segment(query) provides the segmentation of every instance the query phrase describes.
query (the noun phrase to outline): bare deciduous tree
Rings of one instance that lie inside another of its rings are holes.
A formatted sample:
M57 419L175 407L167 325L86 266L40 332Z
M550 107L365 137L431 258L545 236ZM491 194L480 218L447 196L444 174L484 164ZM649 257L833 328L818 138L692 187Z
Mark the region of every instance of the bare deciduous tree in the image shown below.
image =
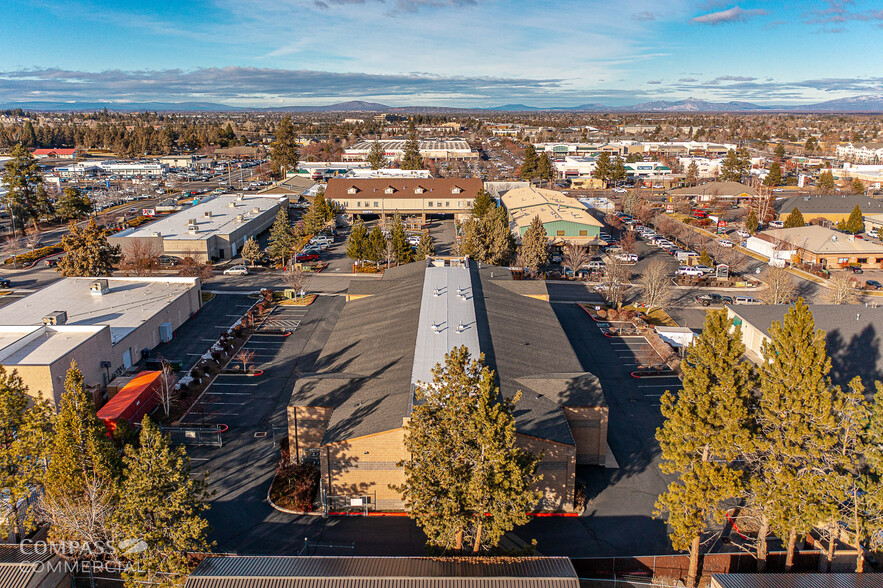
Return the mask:
M299 296L304 286L306 279L306 273L300 267L290 267L285 270L283 277L284 284L296 292L296 296Z
M115 510L114 489L109 482L100 478L92 478L85 481L83 487L84 492L71 496L65 495L54 497L45 494L40 498L39 509L40 520L51 525L61 537L77 537L73 550L64 542L58 543L63 549L57 554L64 559L90 559L98 551L88 551L102 545L108 545L111 538L111 520Z
M825 297L828 302L832 304L854 304L859 302L860 294L856 287L856 280L844 272L834 272L827 284L828 287L825 293Z
M256 351L243 348L234 356L233 360L241 363L243 368L243 372L248 372L249 365L255 356L256 355Z
M620 241L620 247L627 253L633 253L635 248L636 234L632 229L621 234Z
M670 300L672 292L672 280L665 260L661 259L656 259L649 264L643 274L640 281L643 286L643 291L639 299L651 310L654 308L662 308Z
M172 406L178 398L179 392L175 385L176 378L169 362L163 361L161 373L156 393L160 404L167 419L170 415Z
M630 268L622 260L615 257L609 257L605 263L605 270L601 282L602 294L609 305L614 306L617 310L621 309L625 295L629 288L629 280L631 276Z
M587 251L586 246L579 244L569 242L564 246L562 261L561 263L563 267L571 269L575 276L579 269L590 260Z
M119 269L132 273L137 276L151 276L160 266L160 252L153 244L139 239L131 242L124 251L123 258Z
M213 274L211 266L208 262L200 261L205 255L192 249L187 249L182 256L182 261L179 267L179 275L190 277L197 277L204 281L212 277Z
M768 304L789 304L796 298L797 290L790 272L784 268L769 266L762 275L761 279L767 286L767 288L760 297Z

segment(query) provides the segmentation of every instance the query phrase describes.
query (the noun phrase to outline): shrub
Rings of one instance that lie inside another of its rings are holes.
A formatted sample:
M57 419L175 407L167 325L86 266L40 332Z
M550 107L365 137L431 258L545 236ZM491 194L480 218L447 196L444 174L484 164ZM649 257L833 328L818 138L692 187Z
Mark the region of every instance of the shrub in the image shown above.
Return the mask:
M318 489L320 476L319 470L315 465L307 463L280 465L276 471L276 479L274 483L272 495L273 502L281 507L299 511L308 512L312 511Z
M32 263L43 257L64 251L63 247L59 244L40 248L23 254L17 255L14 259L20 263ZM4 260L3 264L9 264L13 263L13 258L11 257Z

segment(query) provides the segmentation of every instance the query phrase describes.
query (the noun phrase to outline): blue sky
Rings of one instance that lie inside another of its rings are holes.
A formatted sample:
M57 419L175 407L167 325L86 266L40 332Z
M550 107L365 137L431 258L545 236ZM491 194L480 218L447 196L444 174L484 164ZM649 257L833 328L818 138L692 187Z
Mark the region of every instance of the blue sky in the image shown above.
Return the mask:
M485 107L515 102L539 106L566 106L590 103L620 105L659 99L676 100L691 96L714 101L740 100L763 104L809 103L861 94L883 94L883 4L879 1L804 1L582 0L113 0L6 0L0 18L0 104L40 101L213 102L239 106L270 106L320 104L359 99L395 105L443 105Z

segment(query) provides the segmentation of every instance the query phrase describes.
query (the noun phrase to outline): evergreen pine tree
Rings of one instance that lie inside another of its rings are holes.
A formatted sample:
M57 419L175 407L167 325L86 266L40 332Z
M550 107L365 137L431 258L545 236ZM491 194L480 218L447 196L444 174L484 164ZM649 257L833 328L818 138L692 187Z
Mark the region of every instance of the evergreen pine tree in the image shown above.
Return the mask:
M382 147L379 141L375 139L367 156L367 161L369 164L371 169L374 170L385 168L387 165L387 161Z
M745 223L746 228L748 232L752 235L756 233L759 227L759 223L755 209L751 209Z
M697 579L701 535L710 517L720 521L723 516L722 502L739 495L741 473L731 464L738 457L752 448L751 432L753 373L749 363L743 361L744 348L740 327L728 319L724 311L707 314L702 334L687 348L687 359L683 364L683 388L677 395L667 390L661 400L661 410L666 420L656 435L662 450L662 472L680 476L657 501L656 506L660 514L667 513L673 547L690 551L690 564L687 579L688 586L694 586Z
M865 194L866 188L865 184L858 178L854 178L851 184L851 191L855 194L861 195Z
M315 234L321 230L325 225L327 221L328 211L328 204L324 197L324 194L320 192L314 199L303 218L303 226L306 234Z
M547 154L544 152L539 156L537 166L536 177L542 180L551 182L555 176L555 170L553 165Z
M117 537L145 541L147 549L125 555L134 565L122 574L127 588L137 588L145 584L164 586L181 586L193 566L188 556L190 552L206 552L210 550L206 537L210 527L201 514L209 508L206 477L192 477L190 461L183 446L172 447L165 436L149 417L144 417L137 446L127 445L123 460L125 469L118 507L113 518L113 526Z
M602 151L597 157L595 161L595 165L592 174L592 176L605 182L610 178L612 171L612 166L610 158L610 153L606 151Z
M422 260L435 254L434 238L429 233L429 231L424 231L422 235L418 246L413 258L417 260Z
M281 259L283 265L285 265L290 255L294 242L294 235L290 223L288 213L287 206L281 206L277 214L277 216L270 230L268 253L273 258Z
M393 217L390 233L390 237L396 260L400 264L410 263L413 259L412 251L407 241L407 237L405 230L404 223L400 214L396 212Z
M703 249L700 254L697 260L699 265L702 265L710 267L714 267L714 261L705 249Z
M730 148L721 163L719 176L722 181L729 181L740 182L745 171L744 166L744 162L740 152Z
M69 187L64 189L62 197L58 201L56 209L59 216L66 220L79 219L89 214L92 210L92 203L88 196L82 194L78 188Z
M781 167L780 162L776 161L771 164L770 169L763 181L763 185L768 186L779 186L782 182L782 178Z
M688 186L694 186L698 183L699 179L699 173L698 166L695 160L692 160L686 171L686 182Z
M862 212L857 204L852 211L845 224L844 231L853 234L863 233L864 229L864 221Z
M103 230L98 228L93 217L85 227L79 227L76 222L71 222L69 232L61 238L65 254L58 263L56 270L66 277L76 276L87 277L111 276L115 265L119 263L121 257L120 246L110 246Z
M612 163L610 171L610 175L609 179L615 183L623 182L627 177L627 171L624 165L624 163L621 157L617 156Z
M516 244L509 226L508 213L504 205L494 209L482 222L485 237L484 256L480 261L494 265L509 266L516 250Z
M10 373L0 365L0 492L4 496L9 507L9 515L6 520L10 523L9 535L15 544L23 535L19 522L21 518L28 518L27 513L19 513L18 503L29 496L35 487L42 479L42 472L48 449L41 435L35 435L51 425L51 414L42 399L37 400L33 408L28 408L29 399L26 386L15 370Z
M818 182L817 189L821 194L830 194L834 193L836 186L832 172L829 169L820 174Z
M784 228L794 228L801 227L805 226L805 222L802 214L799 209L795 207L788 216L784 222L783 225Z
M12 216L19 221L18 228L23 230L23 222L32 218L36 229L36 207L37 187L43 183L43 178L38 163L25 144L19 143L10 152L11 158L4 163L4 172L0 178L0 184L5 185L7 191L3 196L3 202Z
M784 159L786 152L784 144L778 143L774 150L774 154L779 161L781 161Z
M358 262L367 259L367 230L360 217L357 216L352 225L346 244L346 255L355 262Z
M242 257L248 261L252 266L263 257L263 253L257 241L254 237L249 237L241 250Z
M539 159L535 148L532 143L528 143L525 149L524 157L522 165L520 169L520 177L525 180L529 180L537 177Z
M370 232L367 237L365 253L366 253L366 259L373 262L379 266L379 263L384 259L386 247L386 239L378 225L375 225Z
M760 367L760 396L757 417L759 432L751 479L753 501L771 530L787 542L786 570L790 571L793 564L797 537L810 531L817 522L831 520L836 517L837 502L832 502L834 478L828 458L837 443L837 419L834 412L835 395L829 377L831 362L827 354L824 332L816 331L811 313L801 297L787 312L782 323L775 320L769 330L770 340L763 345L763 361Z
M526 269L535 273L543 266L547 264L549 260L549 251L546 230L539 217L535 216L522 236L522 240L520 253Z
M412 118L409 124L409 137L404 146L401 168L407 170L418 170L425 169L424 162L419 150L419 143L417 139L414 121Z
M284 178L287 171L297 172L299 156L296 132L290 116L286 115L276 128L275 139L271 145L270 156L273 170L277 177Z
M542 477L536 473L539 458L516 448L514 410L519 397L502 398L496 385L494 372L470 356L467 347L453 348L445 357L445 363L433 368L433 382L418 382L415 394L420 403L416 405L406 426L405 446L410 457L403 463L407 480L398 489L406 503L409 514L426 533L430 545L446 550L461 551L468 544L474 554L498 544L504 533L530 520L528 513L543 495L531 489L531 485Z
M472 214L476 217L481 217L497 206L494 200L487 191L482 188L478 192L473 202Z
M120 466L118 454L107 437L105 425L97 418L94 405L85 388L83 375L73 361L67 374L55 424L48 467L43 482L44 493L41 502L41 511L50 524L50 539L55 542L70 541L86 546L94 546L106 542L111 536L110 520L116 501Z

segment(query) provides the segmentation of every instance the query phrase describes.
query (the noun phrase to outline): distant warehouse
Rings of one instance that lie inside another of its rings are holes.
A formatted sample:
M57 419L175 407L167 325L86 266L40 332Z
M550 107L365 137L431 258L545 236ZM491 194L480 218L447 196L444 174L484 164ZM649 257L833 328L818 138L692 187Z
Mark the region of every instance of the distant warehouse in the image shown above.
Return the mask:
M377 215L384 218L397 212L404 215L420 214L425 221L426 215L455 215L471 211L475 197L483 187L483 182L476 178L333 178L328 181L325 197L335 201L347 215Z
M461 140L443 140L442 139L418 140L418 147L422 157L430 159L478 159L478 152L470 148L468 142ZM343 151L343 161L365 161L373 146L374 141L362 141ZM403 139L395 139L391 140L382 140L378 141L386 157L393 161L401 161L407 141Z
M201 260L221 260L235 257L248 238L260 233L271 226L282 202L287 203L288 199L284 196L263 197L258 195L228 194L205 200L191 207L143 227L126 230L107 238L111 244L120 245L124 252L132 243L139 241L152 244L159 253L177 257L192 256Z

